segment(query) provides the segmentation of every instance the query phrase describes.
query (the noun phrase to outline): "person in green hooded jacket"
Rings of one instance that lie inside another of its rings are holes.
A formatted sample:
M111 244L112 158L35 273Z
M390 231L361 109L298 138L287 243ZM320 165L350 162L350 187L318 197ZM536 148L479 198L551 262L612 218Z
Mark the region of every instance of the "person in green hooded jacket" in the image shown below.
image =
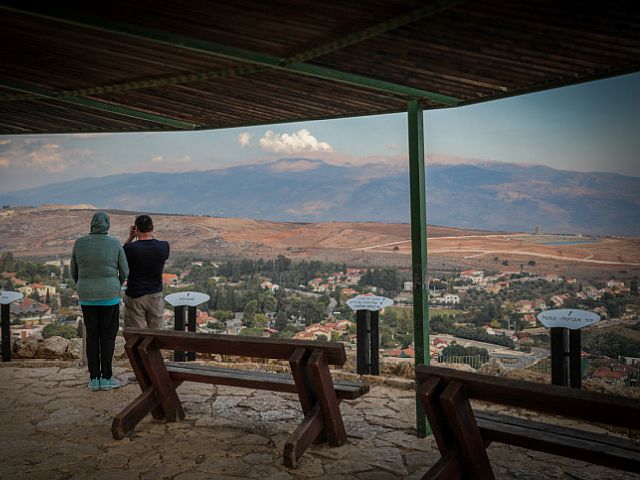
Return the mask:
M70 265L71 274L75 282L83 315L86 332L86 350L90 381L88 387L92 390L104 390L120 387L120 382L112 376L112 361L119 324L120 289L128 275L129 269L124 251L119 241L107 235L110 225L109 216L103 212L97 212L92 216L90 234L77 239L74 245Z

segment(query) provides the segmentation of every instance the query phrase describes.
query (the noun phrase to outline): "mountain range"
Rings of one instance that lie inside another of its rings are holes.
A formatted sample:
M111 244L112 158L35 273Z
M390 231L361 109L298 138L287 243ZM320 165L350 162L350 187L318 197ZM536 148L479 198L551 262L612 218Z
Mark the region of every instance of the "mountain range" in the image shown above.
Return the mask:
M297 222L350 221L409 222L409 173L385 165L339 166L302 158L289 158L266 164L245 165L223 169L177 173L151 173L123 174L74 180L0 195L0 205L91 204L99 208L135 211L192 214ZM526 166L508 163L478 162L470 164L430 164L427 168L427 219L429 224L496 231L533 231L538 225L544 233L581 233L595 235L640 236L640 178L609 173L562 171L543 166Z

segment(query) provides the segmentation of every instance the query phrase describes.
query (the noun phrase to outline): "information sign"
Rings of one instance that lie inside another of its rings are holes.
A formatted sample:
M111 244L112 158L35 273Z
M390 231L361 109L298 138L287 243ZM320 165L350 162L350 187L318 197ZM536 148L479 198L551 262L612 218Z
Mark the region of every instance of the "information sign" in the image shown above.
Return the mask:
M0 291L0 304L9 304L15 301L19 300L23 298L23 294L19 292L9 291Z
M189 291L187 292L178 292L167 295L165 299L170 305L174 306L190 306L194 307L198 305L208 301L210 298L210 296L206 294L198 292L193 292Z
M393 300L385 297L380 296L368 295L360 295L349 299L346 303L351 309L355 311L362 310L377 311L393 304Z
M568 328L574 330L582 328L593 324L599 321L600 317L597 313L585 310L569 309L557 309L553 310L546 310L538 314L537 318L546 328Z

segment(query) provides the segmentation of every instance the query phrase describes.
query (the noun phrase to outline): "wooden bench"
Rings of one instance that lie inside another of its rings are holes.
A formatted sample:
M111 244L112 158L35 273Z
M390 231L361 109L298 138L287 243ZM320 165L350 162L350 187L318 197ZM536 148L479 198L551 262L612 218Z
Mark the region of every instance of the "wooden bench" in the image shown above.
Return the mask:
M328 365L342 366L346 361L344 345L338 342L321 342L237 336L141 329L124 329L124 336L126 341L125 350L142 391L140 395L115 417L112 424L112 434L115 439L123 439L149 412L157 420L174 421L184 419L184 412L176 389L183 381L189 381L283 392L297 393L304 413L304 418L285 444L283 456L285 465L292 469L311 443L327 441L331 446L340 446L346 442L346 433L338 404L344 399L355 399L369 391L369 386L360 382L333 381ZM171 350L283 360L288 360L292 375L211 367L203 365L185 363L165 362L160 350Z
M424 479L455 479L462 478L493 479L494 475L486 451L487 446L494 441L580 460L591 463L634 472L640 472L640 443L621 437L554 425L552 418L547 422L529 420L514 416L473 409L469 400L474 399L575 419L634 430L640 430L640 402L634 399L530 382L490 376L438 367L417 366L416 378L420 385L420 396L442 458L425 474Z

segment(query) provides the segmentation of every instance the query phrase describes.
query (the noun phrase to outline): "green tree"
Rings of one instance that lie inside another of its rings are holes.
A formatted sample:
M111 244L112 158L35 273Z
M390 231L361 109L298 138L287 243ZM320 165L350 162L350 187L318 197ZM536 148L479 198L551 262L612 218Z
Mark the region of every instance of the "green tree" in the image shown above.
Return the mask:
M3 271L9 272L14 271L15 265L15 261L12 252L4 252L0 257L0 272L5 272Z
M253 328L247 327L249 328L244 328L240 330L239 335L246 336L253 336L258 337L262 336L263 332L263 328Z
M260 309L263 312L273 312L277 307L277 301L275 296L270 292L264 292L259 295Z
M216 310L213 312L213 316L221 321L225 322L225 321L233 319L235 316L233 312L232 311L224 310Z
M286 314L284 310L279 310L276 315L275 320L275 327L278 331L283 332L287 327L289 322Z
M69 339L76 338L77 334L77 329L72 326L63 325L58 323L52 323L45 325L42 331L42 335L44 339L54 336L60 336L64 338Z
M440 362L441 361L452 363L464 363L470 365L475 368L479 368L482 364L487 362L489 358L488 352L485 348L481 348L473 346L466 347L453 343L442 349Z
M257 327L264 328L268 327L270 321L268 317L262 313L256 313L254 317L254 325Z
M243 322L245 326L250 328L254 327L254 321L257 310L258 305L256 300L252 300L245 305L243 312L244 313L243 318Z
M336 286L333 292L332 291L332 296L336 301L337 305L335 306L340 307L341 305L341 294L342 290L340 286Z
M71 306L72 302L73 289L65 289L60 292L60 305L63 307L67 307Z

